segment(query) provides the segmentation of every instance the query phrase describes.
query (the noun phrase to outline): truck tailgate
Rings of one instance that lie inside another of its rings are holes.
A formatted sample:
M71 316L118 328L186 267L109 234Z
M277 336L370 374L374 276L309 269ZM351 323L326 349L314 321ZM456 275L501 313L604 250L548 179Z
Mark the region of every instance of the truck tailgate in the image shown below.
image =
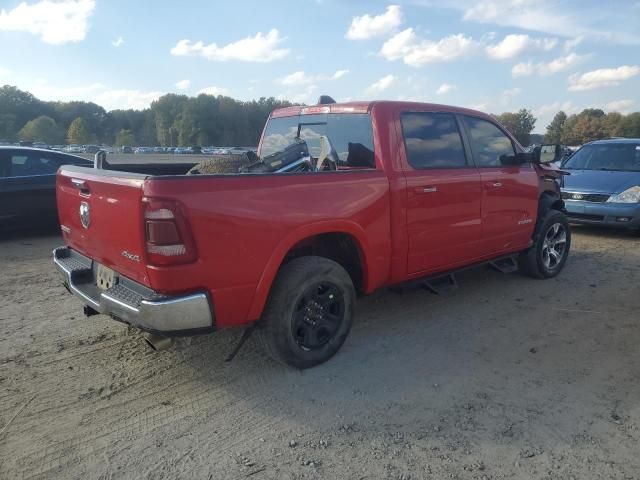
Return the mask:
M142 206L143 186L146 175L93 169L84 167L64 166L57 173L57 202L59 218L64 238L67 245L109 268L133 280L148 286L149 284L144 258L145 240Z

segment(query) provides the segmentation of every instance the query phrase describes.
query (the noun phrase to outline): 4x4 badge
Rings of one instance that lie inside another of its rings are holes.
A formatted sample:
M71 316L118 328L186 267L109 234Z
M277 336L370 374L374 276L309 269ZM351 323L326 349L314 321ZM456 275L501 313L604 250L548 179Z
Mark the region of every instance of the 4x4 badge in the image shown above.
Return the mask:
M79 213L82 226L86 229L89 227L91 221L90 214L90 208L88 203L83 201L80 205Z

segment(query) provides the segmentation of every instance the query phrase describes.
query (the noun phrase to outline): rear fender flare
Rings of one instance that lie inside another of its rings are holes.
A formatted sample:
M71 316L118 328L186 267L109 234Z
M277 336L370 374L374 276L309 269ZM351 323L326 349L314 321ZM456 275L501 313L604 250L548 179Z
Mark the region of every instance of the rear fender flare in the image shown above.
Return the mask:
M287 235L274 250L265 267L257 286L247 320L251 321L259 319L266 303L273 282L288 252L297 244L303 240L320 234L335 233L341 233L351 235L354 239L359 251L361 258L363 289L366 293L370 284L369 273L370 272L368 258L369 247L364 229L356 223L348 221L327 221L302 226Z

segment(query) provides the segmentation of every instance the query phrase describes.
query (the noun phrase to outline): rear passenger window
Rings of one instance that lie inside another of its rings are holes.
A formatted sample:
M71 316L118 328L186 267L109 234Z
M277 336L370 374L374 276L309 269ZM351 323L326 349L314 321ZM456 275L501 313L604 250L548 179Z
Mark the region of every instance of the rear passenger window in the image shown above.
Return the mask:
M446 168L454 168L465 167L467 163L460 133L454 115L446 113L413 112L401 114L401 121L408 163L415 169Z
M469 133L471 146L475 163L479 167L489 167L502 166L503 164L501 157L506 156L513 156L515 153L513 145L509 137L493 123L479 118L465 116L464 119Z
M41 156L38 154L31 154L27 155L21 154L11 155L11 171L10 176L15 177L45 175L50 175L55 174L60 165L60 161L47 157Z

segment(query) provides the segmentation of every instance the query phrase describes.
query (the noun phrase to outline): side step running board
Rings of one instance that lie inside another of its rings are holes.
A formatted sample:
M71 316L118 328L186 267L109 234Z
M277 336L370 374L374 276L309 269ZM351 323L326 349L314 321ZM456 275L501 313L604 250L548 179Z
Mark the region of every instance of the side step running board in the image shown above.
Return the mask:
M458 287L454 274L453 273L437 277L433 277L423 281L422 286L429 291L435 294L442 294L455 289Z
M500 272L506 274L512 273L518 271L519 267L518 266L518 262L514 256L498 259L489 263L491 267Z

